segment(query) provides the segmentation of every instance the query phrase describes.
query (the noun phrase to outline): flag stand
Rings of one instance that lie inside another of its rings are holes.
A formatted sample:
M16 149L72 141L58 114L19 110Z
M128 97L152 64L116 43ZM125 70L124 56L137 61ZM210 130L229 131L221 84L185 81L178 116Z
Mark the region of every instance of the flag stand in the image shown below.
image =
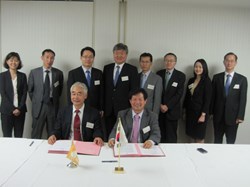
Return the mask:
M72 141L70 149L66 157L72 161L68 164L67 165L68 168L77 168L78 164L79 164L79 160L77 155L76 148L74 144L73 138Z
M78 166L73 162L69 162L71 163L67 164L67 167L72 168L76 168Z
M114 173L119 174L124 174L125 172L124 168L120 166L120 149L121 145L120 138L120 134L119 135L119 143L117 144L118 148L118 167L115 167L114 172ZM118 126L119 132L120 132L121 126L121 121L119 117L119 121ZM117 140L117 137L116 138Z

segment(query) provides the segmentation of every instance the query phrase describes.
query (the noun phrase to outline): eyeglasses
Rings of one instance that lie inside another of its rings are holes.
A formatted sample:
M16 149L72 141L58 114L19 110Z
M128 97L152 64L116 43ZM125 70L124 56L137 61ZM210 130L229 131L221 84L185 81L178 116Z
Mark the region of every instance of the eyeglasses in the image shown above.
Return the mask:
M81 56L85 59L93 59L95 57L91 56Z

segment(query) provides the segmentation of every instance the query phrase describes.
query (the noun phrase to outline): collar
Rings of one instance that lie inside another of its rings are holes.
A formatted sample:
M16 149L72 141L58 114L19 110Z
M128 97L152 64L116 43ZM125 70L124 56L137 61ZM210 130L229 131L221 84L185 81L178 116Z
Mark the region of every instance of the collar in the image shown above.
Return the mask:
M92 67L88 68L90 69L85 68L82 64L82 68L85 74L87 70L91 73L92 69Z
M84 110L85 104L83 104L81 108L78 110L81 112L78 112L82 115ZM76 109L74 105L73 106L73 114L74 114Z
M137 113L136 114L132 108L132 117L134 120L134 117ZM143 109L138 115L139 115L141 120L142 116L142 115L144 111Z

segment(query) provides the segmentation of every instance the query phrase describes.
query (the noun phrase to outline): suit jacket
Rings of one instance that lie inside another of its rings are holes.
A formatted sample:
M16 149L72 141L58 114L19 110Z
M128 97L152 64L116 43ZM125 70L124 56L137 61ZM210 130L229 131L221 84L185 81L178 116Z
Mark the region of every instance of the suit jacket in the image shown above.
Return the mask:
M139 88L139 83L138 72L136 67L126 63L125 62L119 76L116 86L114 86L113 81L113 74L115 63L105 65L103 73L104 89L105 89L104 94L105 95L104 99L105 109L104 107L105 114L106 116L110 116L114 111L115 116L121 110L125 109L130 107L129 99L128 96L130 91L136 88Z
M68 103L71 104L72 104L70 95L70 89L72 85L76 82L81 82L85 84L88 88L88 96L86 100L85 99L85 103L99 110L99 111L103 111L103 86L102 75L102 71L98 69L92 67L91 72L91 84L89 88L86 77L84 72L82 66L79 67L70 71L68 75L67 87L68 99Z
M224 84L224 79L225 73L223 72L218 74L214 75L212 82L213 93L212 96L212 105L211 107L213 116L214 124L217 124L222 122L225 120L226 125L235 125L236 123L236 119L239 119L244 120L245 110L247 98L247 78L242 75L235 73L234 74L229 90L228 96L226 98Z
M43 67L41 67L31 70L28 81L28 88L29 96L32 102L32 116L36 118L39 116L43 100L43 91L44 87L43 72ZM59 104L59 99L61 95L63 87L63 72L58 69L52 67L51 69L52 75L52 92L53 104L55 107L55 113L56 115L58 110Z
M145 108L143 113L140 125L140 139L143 144L146 140L153 140L157 145L160 141L161 136L160 131L157 114ZM124 131L128 140L128 142L130 142L132 130L133 128L133 123L132 110L130 107L129 109L123 110L118 113L118 115L117 119L120 118L124 129ZM117 126L118 124L118 119L109 137L110 138L108 139L115 138ZM148 131L146 131L144 130L148 129Z
M0 112L4 114L11 115L12 115L12 112L16 109L18 109L23 113L27 112L26 102L27 94L27 78L25 74L21 72L17 71L17 83L18 103L18 107L16 107L13 105L14 95L14 91L11 76L9 71L5 71L0 74L0 87L1 99L2 99L0 107Z
M156 74L152 72L150 72L145 83L143 88L144 88L148 95L147 102L145 106L145 108L147 108L152 111L158 114L159 114L161 101L162 87L162 78ZM142 75L142 73L139 73L139 79Z
M99 111L87 105L85 105L83 113L81 126L83 141L92 141L97 137L103 138L102 134ZM72 121L72 117L73 107L74 106L70 105L66 107L59 111L56 122L55 127L55 129L53 133L57 138L58 139L69 139L71 129ZM87 123L91 123L94 124L93 128L87 127Z
M210 78L205 78L200 80L200 81L194 90L193 95L191 95L190 90L195 80L194 76L193 78L189 79L186 90L186 94L183 106L188 110L190 110L200 112L200 114L203 112L207 114L209 114L209 109L211 101L212 93L212 86Z
M168 107L168 111L165 113L163 114L166 114L167 119L172 120L177 120L180 118L181 104L180 102L183 94L184 88L185 78L185 74L175 69L174 69L170 79L169 80L168 85L166 91L164 88L165 82L165 78L166 70L164 69L157 72L157 74L162 78L163 86L162 99L161 104L169 106Z

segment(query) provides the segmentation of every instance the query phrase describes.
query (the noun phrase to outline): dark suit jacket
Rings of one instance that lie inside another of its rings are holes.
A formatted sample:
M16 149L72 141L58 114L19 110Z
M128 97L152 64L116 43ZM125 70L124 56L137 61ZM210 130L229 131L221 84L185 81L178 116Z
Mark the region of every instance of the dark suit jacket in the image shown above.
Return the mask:
M180 118L181 104L180 102L183 94L184 88L185 78L185 74L175 69L174 69L168 84L166 91L165 90L165 77L166 69L164 69L157 72L157 74L162 78L163 86L162 100L161 104L169 106L168 107L168 111L165 113L167 118L170 120L177 120Z
M160 131L157 114L145 108L143 113L140 125L140 139L143 144L146 140L151 140L155 142L157 145L160 141L161 135L160 136ZM124 129L124 131L128 140L128 142L130 142L131 132L132 134L133 124L132 110L130 107L129 109L123 110L118 113L118 115L117 119L120 118ZM115 138L118 121L117 121L108 139ZM145 128L149 130L145 132ZM143 131L144 128L145 134Z
M209 114L209 109L211 101L212 93L212 86L210 78L205 78L200 80L200 81L194 90L194 92L192 96L190 92L191 86L195 80L194 76L193 78L189 79L186 90L186 94L184 102L183 107L189 110L200 112L200 114L203 112L207 114Z
M76 82L81 82L85 84L88 88L88 96L86 100L85 99L85 103L99 110L99 111L103 111L103 86L102 75L102 71L98 69L92 67L91 74L91 85L89 88L85 74L83 70L82 66L79 67L70 71L68 75L67 87L68 101L69 104L72 104L70 94L70 87Z
M227 98L225 95L224 82L224 78L225 74L224 72L214 75L212 82L213 91L212 98L212 105L211 107L213 116L214 124L217 124L226 121L224 122L228 125L235 125L236 123L236 119L239 119L244 120L245 110L247 98L247 78L235 72L230 86L229 91Z
M27 92L27 79L25 74L18 71L17 72L17 83L18 103L18 107L16 107L13 105L14 95L14 91L11 76L9 71L5 71L0 74L0 87L1 99L2 99L0 108L0 112L4 114L11 115L12 115L13 110L17 108L18 109L23 113L27 112L26 104Z
M105 116L109 116L114 112L115 116L121 110L123 110L130 107L129 99L128 96L130 91L134 89L139 87L139 79L138 72L136 67L126 63L125 62L119 76L116 86L114 86L113 81L113 74L115 63L111 63L113 64L109 64L104 67L103 75L104 87L105 91L104 92L105 98L104 96L105 109L104 107Z
M43 67L41 67L31 70L28 81L28 90L30 98L32 102L32 116L36 118L39 116L43 100L43 89L44 85L43 76ZM55 68L52 67L51 72L52 70L52 88L53 104L55 107L55 113L56 115L58 110L59 104L59 100L62 92L63 86L63 73L59 69Z
M99 111L87 105L85 105L83 113L82 121L81 126L82 124L82 132L81 132L83 139L83 141L92 141L97 137L103 138L102 133L100 121L100 116ZM72 115L73 107L74 106L70 105L66 107L59 111L56 122L55 127L55 129L53 133L57 138L58 139L69 139L72 122ZM87 122L95 124L93 128L88 128L87 126Z

